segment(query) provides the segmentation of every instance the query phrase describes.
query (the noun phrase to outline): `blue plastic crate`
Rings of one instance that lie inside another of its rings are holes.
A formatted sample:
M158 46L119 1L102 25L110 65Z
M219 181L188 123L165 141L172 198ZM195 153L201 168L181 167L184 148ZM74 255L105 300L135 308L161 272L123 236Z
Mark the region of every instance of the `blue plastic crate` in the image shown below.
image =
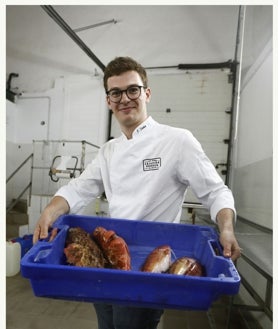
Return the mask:
M11 240L13 242L18 242L20 244L21 248L21 258L23 257L32 246L33 245L32 238L33 240L33 235L31 234L29 235L24 235L23 237L19 237Z
M217 233L212 227L196 225L141 221L72 215L67 215L59 218L55 225L60 230L53 242L40 241L30 249L21 261L21 272L23 276L30 279L33 290L36 296L91 302L104 302L146 307L161 308L206 310L210 307L211 303L223 295L233 295L238 293L240 282L240 277L232 261L222 256L222 252ZM108 269L90 268L71 266L67 264L63 250L68 227L81 227L90 233L98 226L113 230L120 236L124 238L129 247L131 255L131 271ZM141 272L140 269L147 255L156 247L165 244L170 245L176 257L188 256L196 258L205 267L205 276L201 277L185 276L180 276L164 273L160 274Z

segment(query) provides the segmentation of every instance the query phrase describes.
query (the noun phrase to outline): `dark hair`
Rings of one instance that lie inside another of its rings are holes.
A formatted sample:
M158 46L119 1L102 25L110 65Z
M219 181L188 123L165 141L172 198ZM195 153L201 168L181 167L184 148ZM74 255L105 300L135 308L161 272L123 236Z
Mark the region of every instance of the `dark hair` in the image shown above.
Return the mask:
M113 77L111 76L120 75L128 71L136 71L140 76L142 80L144 87L148 87L148 81L147 74L143 66L130 57L117 57L109 63L106 67L104 71L104 75L103 80L105 90L107 91L108 86L107 85L108 78Z

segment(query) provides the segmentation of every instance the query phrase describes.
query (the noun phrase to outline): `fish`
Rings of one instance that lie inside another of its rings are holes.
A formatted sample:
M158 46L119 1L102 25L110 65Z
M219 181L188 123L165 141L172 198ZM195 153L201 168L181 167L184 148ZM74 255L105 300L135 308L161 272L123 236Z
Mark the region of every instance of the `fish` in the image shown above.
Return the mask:
M142 267L142 272L161 273L167 271L171 263L171 249L169 245L161 245L163 246L156 247L147 257Z
M188 257L182 257L177 259L176 259L171 265L168 270L167 273L172 274L182 275L197 276L203 276L203 268L202 266L196 259Z

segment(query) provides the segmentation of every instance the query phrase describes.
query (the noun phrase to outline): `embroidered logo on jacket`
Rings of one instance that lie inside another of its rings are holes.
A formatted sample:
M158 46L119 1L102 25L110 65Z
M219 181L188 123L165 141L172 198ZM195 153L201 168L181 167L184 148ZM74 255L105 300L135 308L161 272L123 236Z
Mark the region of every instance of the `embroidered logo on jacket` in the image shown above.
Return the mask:
M143 170L146 171L158 170L161 166L161 158L155 158L151 159L144 159L143 162Z

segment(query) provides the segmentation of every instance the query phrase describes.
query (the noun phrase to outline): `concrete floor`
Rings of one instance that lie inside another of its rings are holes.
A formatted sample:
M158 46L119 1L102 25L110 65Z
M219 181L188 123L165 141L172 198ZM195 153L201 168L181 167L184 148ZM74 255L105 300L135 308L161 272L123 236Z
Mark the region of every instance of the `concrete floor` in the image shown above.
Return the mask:
M34 296L32 290L29 280L22 277L20 273L15 276L6 278L6 329L66 329L70 328L87 329L97 329L97 324L96 315L92 304L88 303L77 302L44 298ZM213 329L227 328L227 307L222 307L228 304L228 298L216 302L210 310L209 314L204 311L192 311L166 310L158 329ZM239 310L233 309L229 329L253 329L257 328L250 321L248 326Z

